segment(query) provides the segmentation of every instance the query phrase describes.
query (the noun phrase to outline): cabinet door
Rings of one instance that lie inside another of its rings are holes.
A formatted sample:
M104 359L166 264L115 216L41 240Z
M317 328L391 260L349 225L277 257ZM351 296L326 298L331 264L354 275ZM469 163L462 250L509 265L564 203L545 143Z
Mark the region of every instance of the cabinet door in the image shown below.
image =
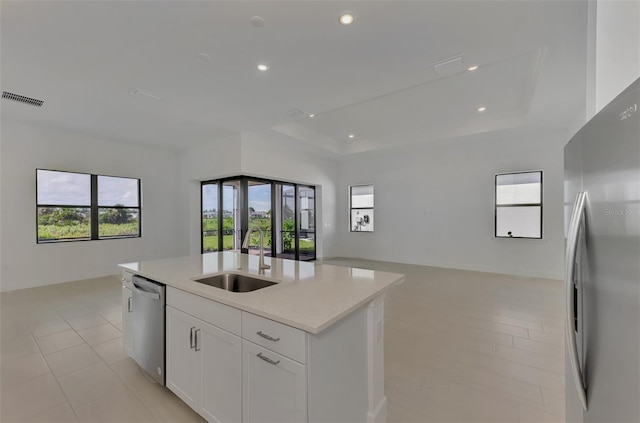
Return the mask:
M306 366L296 362L248 341L243 341L243 422L248 423L290 423L307 421L307 387Z
M131 309L132 290L124 286L122 288L122 338L123 350L131 357L133 357L134 345L134 340L131 316L132 316Z
M198 410L200 385L199 354L195 347L195 339L198 323L197 319L167 305L166 314L166 386L194 410Z
M200 414L210 422L225 423L240 423L242 419L242 390L241 386L242 378L242 343L241 338L226 331L201 321L198 321L197 344L196 348L199 349L201 374L201 403Z

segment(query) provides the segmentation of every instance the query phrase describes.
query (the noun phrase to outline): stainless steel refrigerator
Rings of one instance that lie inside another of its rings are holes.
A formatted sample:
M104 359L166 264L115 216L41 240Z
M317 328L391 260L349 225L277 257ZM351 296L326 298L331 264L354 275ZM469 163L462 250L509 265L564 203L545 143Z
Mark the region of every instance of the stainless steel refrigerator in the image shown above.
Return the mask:
M638 79L588 122L565 146L565 201L567 229L565 282L567 305L566 314L566 422L605 423L619 422L640 423L640 79Z

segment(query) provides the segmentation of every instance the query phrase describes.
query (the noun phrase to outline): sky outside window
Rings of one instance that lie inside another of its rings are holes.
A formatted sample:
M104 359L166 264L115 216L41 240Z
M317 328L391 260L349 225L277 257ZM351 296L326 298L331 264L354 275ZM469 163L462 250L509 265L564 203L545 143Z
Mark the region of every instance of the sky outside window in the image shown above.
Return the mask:
M254 209L255 211L266 212L271 211L271 184L266 184L256 183L256 185L249 185L249 207Z
M118 177L98 176L98 204L101 206L112 206L119 205L129 207L138 207L138 180L134 179Z
M41 170L37 170L37 203L43 205L85 205L89 206L91 203L91 175L87 174L56 171Z

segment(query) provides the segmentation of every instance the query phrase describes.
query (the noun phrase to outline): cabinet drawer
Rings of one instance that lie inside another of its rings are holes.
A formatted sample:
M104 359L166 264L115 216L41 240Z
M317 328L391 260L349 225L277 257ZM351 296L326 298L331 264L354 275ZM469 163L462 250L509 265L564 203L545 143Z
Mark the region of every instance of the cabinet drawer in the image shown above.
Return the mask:
M288 357L300 363L306 364L307 360L307 336L306 332L259 316L246 312L242 312L242 337L247 340Z
M173 307L229 332L240 336L241 332L241 311L223 304L168 286L167 287L167 304Z

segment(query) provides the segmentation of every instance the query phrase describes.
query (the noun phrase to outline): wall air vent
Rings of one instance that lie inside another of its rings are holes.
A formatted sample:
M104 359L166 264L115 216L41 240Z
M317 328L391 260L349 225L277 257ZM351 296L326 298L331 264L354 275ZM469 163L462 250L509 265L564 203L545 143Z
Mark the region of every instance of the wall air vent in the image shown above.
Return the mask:
M40 107L43 105L44 101L24 96L4 91L2 93L2 99L6 99L11 100L38 107Z

